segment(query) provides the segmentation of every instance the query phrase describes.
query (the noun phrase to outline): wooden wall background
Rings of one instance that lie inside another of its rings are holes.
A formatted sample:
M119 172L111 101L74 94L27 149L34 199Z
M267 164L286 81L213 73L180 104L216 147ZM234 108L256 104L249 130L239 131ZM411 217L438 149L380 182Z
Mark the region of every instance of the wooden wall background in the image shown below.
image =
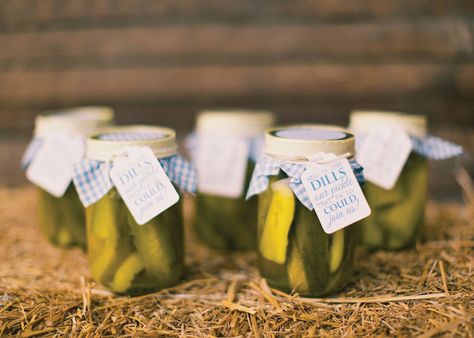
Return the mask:
M0 0L0 150L2 163L0 181L17 183L22 175L17 173L16 162L33 125L33 117L42 110L78 105L103 104L115 107L119 123L139 122L169 125L184 133L192 128L196 111L208 107L241 107L273 109L283 123L305 121L346 124L349 110L356 108L388 109L427 114L433 133L453 139L470 150L474 144L474 1L470 0L304 0L300 1L216 0L87 0L79 1L57 0ZM452 180L445 184L438 179L433 186L437 192L455 192ZM434 164L434 173L451 169L452 164Z

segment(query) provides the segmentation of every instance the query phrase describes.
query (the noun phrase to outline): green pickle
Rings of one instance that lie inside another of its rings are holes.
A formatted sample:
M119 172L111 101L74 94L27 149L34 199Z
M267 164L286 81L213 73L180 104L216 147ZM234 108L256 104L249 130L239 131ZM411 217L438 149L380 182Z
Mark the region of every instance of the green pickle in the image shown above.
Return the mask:
M297 292L301 295L315 297L327 295L341 290L348 282L352 273L353 258L356 242L356 227L352 225L332 234L325 234L315 213L301 204L287 184L284 175L280 173L280 177L271 177L269 188L259 196L258 238L259 244L259 266L262 276L267 279L270 286L277 288L286 292Z
M196 214L194 218L194 229L200 240L210 247L219 250L251 250L256 248L256 232L257 226L256 221L258 206L257 198L254 197L247 201L244 200L244 196L237 198L230 198L197 192L196 195ZM255 164L250 159L249 161L246 174L245 183L243 191L247 190Z
M78 246L85 250L87 243L86 239L85 218L84 208L81 203L79 197L73 184L70 184L63 196L58 198L39 188L39 199L38 201L40 230L51 243L60 247L66 248Z
M87 233L89 245L88 253L90 269L94 278L106 287L119 294L125 294L136 295L154 291L176 285L184 273L184 249L182 211L182 205L180 201L150 221L142 225L136 223L114 187L110 192L97 202L86 209L87 217Z
M398 250L413 246L419 237L420 231L423 225L428 183L428 166L426 158L412 152L409 157L393 189L387 190L369 182L365 182L364 191L367 200L371 206L372 212L371 216L361 221L359 229L359 236L361 243L372 249L379 249Z

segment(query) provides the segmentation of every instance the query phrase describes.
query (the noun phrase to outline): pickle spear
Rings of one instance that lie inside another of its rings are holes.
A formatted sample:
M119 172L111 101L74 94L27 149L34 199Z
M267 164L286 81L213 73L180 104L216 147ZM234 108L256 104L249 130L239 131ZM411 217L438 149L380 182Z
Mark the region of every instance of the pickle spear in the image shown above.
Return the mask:
M287 271L289 283L292 290L303 293L303 294L308 293L308 283L302 258L295 243L290 244L290 249L287 266L288 271Z
M281 180L272 184L272 191L273 193L270 206L262 233L259 245L260 253L267 259L282 265L286 260L286 254L288 243L288 234L293 220L295 209L295 200L293 192L285 180Z
M129 236L121 237L122 230L120 220L127 221L123 216L126 207L123 203L120 205L121 201L107 194L93 206L91 220L92 236L102 239L102 247L95 247L96 251L89 250L90 269L93 275L97 280L106 285L111 282L115 271L134 249Z
M115 292L122 293L128 290L131 286L133 280L138 273L143 270L144 266L142 261L138 254L134 253L127 258L120 266L117 270L111 284L111 287Z
M397 183L404 184L407 193L404 200L391 207L380 210L377 215L377 222L388 232L388 241L387 245L389 249L400 249L411 244L415 241L419 228L423 221L424 207L426 196L427 179L426 160L418 155L412 154L409 159L405 168Z
M340 267L342 260L344 252L344 230L342 229L333 234L332 237L333 236L331 245L330 250L330 272L333 273Z
M134 244L139 256L143 262L147 275L151 275L157 277L164 278L171 275L176 255L174 248L174 243L171 231L172 226L166 223L167 218L166 213L173 212L173 206L154 219L142 225L137 224L130 214L128 220L130 226Z

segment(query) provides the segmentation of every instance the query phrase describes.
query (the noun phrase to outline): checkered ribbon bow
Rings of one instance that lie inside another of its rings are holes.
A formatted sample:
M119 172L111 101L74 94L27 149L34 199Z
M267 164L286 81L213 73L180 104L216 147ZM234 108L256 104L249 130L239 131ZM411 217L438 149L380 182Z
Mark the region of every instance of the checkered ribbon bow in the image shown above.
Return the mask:
M73 167L74 172L73 181L79 196L84 206L86 207L94 203L104 196L114 186L109 176L110 171L112 167L112 162L106 162L84 159ZM179 155L174 155L169 157L159 159L160 163L170 180L179 186L182 190L193 193L196 191L197 175L194 167Z
M281 169L289 178L289 186L302 204L310 210L313 210L313 206L308 196L300 177L306 168L306 163L296 163L279 160L263 155L257 163L254 170L246 197L248 199L253 196L261 193L268 188L269 180L269 176L274 176L278 175ZM350 160L349 162L360 185L364 184L363 169L355 160Z
M463 149L461 146L434 136L428 135L429 136L422 137L410 136L412 143L414 152L422 156L435 160L442 160L450 158L459 156L463 153Z
M412 142L412 151L424 157L434 160L443 160L459 156L463 154L463 148L457 144L444 140L439 137L429 135L422 137L413 135L409 135ZM356 149L358 149L363 142L365 138L365 134L361 134L356 136Z

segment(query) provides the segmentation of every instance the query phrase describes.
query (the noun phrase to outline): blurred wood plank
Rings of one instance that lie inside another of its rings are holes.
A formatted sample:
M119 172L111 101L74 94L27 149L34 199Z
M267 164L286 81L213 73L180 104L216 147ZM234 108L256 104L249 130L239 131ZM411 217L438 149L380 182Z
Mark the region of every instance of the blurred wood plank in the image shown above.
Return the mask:
M78 102L100 101L114 103L144 101L181 102L220 99L246 99L253 100L285 97L290 100L324 100L378 97L382 98L402 96L410 97L433 95L455 99L471 98L474 77L459 74L473 74L474 63L462 64L388 64L378 65L356 64L283 64L248 66L216 66L115 69L44 71L13 70L0 72L0 107L24 107L41 104L74 104Z
M349 21L398 18L398 17L449 16L466 16L474 14L474 3L470 0L419 0L415 1L407 0L390 1L370 0L325 0L283 1L241 0L237 1L227 0L180 0L141 0L129 1L125 0L79 1L51 0L2 0L0 4L0 26L4 29L25 29L43 26L90 24L118 24L123 25L140 23L188 21L201 22L234 22L239 23L253 21L264 22L287 21L311 21L328 20Z
M211 25L178 25L162 27L107 28L66 31L45 31L8 34L0 35L0 50L0 68L59 68L124 67L136 65L157 66L184 64L242 64L269 63L285 61L307 61L324 60L352 62L356 61L419 60L439 60L474 59L473 28L463 21L455 20L426 20L422 21L350 24L294 25L257 25L235 26L215 24Z
M333 100L315 98L312 102L308 100L294 100L283 97L270 97L265 100L250 100L245 98L201 100L202 101L174 102L168 103L161 101L159 97L146 103L142 101L126 103L96 102L92 101L75 103L79 104L111 104L116 112L116 121L120 124L153 124L169 126L181 130L192 130L197 112L206 108L229 107L270 110L276 113L281 124L306 122L347 125L350 111L354 109L373 109L402 111L407 113L422 114L427 115L430 127L437 128L448 126L462 128L474 128L474 98L462 100L454 100L449 97L442 97L429 95L408 98L396 97L382 99L378 98L332 99ZM23 108L9 108L0 107L0 133L7 132L28 136L33 131L34 117L43 111L54 109L66 108L71 105L50 103L49 105L36 105Z

